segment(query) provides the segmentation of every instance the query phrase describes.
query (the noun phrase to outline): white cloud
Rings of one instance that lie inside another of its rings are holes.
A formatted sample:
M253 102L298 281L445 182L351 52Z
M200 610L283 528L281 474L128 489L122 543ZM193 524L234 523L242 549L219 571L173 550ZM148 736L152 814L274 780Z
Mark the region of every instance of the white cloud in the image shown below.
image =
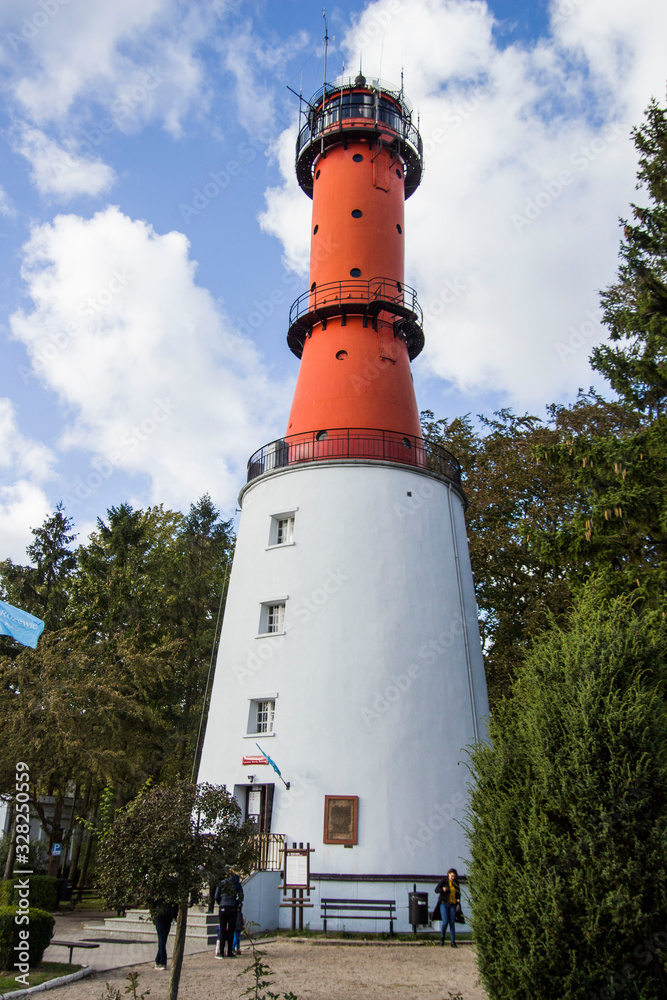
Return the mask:
M19 477L25 477L34 482L41 483L52 476L53 454L47 447L24 436L19 429L13 404L8 398L0 398L0 468L10 470Z
M23 275L34 305L31 311L19 311L10 318L13 335L25 344L36 376L57 394L72 416L62 432L61 447L92 453L96 477L105 479L116 469L149 476L151 500L181 506L206 491L232 502L248 454L260 443L278 435L288 406L289 393L285 387L270 384L264 364L253 345L237 333L207 291L195 283L196 264L188 258L189 241L178 231L159 236L146 222L132 220L112 206L88 220L74 215L58 216L53 223L35 227L24 249Z
M31 528L42 522L49 512L49 503L41 484L53 476L52 467L56 458L47 447L30 439L20 432L14 407L9 399L0 398L0 468L7 483L0 487L0 552L3 558L11 558L16 561L25 562L25 549L32 539Z
M34 185L42 195L55 195L65 200L81 195L98 195L108 190L115 180L115 172L98 158L91 159L78 156L71 141L65 149L38 129L25 125L14 133L13 142L14 149L28 160Z
M0 215L8 216L12 216L16 215L16 210L13 206L4 188L0 184Z
M49 0L29 11L20 3L6 3L0 13L3 55L8 88L23 115L42 127L50 123L70 123L82 99L89 104L97 104L108 112L115 101L126 102L133 108L123 127L158 116L170 131L178 133L182 117L194 99L202 97L203 73L193 50L204 36L213 13L203 4L189 9L173 0L120 0L107 4ZM153 69L159 85L146 74Z
M365 72L397 81L404 66L406 91L419 114L427 164L422 185L406 206L406 280L416 287L425 313L426 350L416 365L419 372L434 374L471 393L496 392L513 405L531 407L571 395L594 379L587 362L591 347L606 336L599 322L597 291L615 278L619 237L618 216L626 213L633 197L636 160L629 134L651 96L664 94L664 40L667 16L662 0L630 6L619 0L557 0L568 16L555 17L552 35L531 44L500 46L488 6L476 0L411 0L410 4L380 0L367 5L343 40L347 66L358 66L361 53ZM303 276L310 226L303 220L311 205L293 181L292 128L276 145L285 184L267 191L262 228L282 239L286 263Z
M36 485L26 480L20 480L11 485L0 486L0 551L3 559L10 558L14 561L23 564L27 563L26 548L33 540L31 529L43 523L44 519L51 513L51 508L44 492Z

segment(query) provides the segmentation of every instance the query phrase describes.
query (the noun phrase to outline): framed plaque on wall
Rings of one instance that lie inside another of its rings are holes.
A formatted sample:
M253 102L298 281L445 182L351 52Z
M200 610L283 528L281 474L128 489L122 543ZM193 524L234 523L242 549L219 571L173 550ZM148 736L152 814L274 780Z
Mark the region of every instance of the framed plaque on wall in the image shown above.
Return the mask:
M328 844L357 845L358 817L359 796L341 796L325 795L325 807L323 843Z

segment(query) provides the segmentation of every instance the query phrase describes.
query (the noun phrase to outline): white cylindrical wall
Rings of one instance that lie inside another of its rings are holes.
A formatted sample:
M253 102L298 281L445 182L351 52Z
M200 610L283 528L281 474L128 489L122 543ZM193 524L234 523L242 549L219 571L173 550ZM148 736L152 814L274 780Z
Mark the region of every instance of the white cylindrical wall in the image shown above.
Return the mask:
M412 468L371 462L312 463L263 476L246 488L217 664L199 779L224 784L240 793L253 772L256 783L276 782L271 831L316 848L310 866L316 872L365 875L436 874L452 866L465 871L466 845L461 827L466 801L465 747L483 735L488 707L462 499L445 481ZM358 843L353 848L323 844L325 795L359 795ZM276 698L273 735L247 735L251 699ZM285 600L284 635L262 635L262 606ZM273 545L272 519L294 512L292 544ZM259 755L255 742L272 757L291 786L288 791L269 765L242 766L243 755Z

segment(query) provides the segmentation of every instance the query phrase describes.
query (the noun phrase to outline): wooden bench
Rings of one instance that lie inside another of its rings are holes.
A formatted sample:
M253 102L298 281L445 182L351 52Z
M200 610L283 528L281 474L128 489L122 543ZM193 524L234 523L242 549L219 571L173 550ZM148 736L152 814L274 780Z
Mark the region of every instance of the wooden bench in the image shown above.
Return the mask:
M393 922L395 918L395 900L352 899L332 898L321 898L321 902L324 934L327 934L327 918L332 917L343 917L347 919L373 919L389 921L389 934L393 936Z
M74 941L56 940L52 939L49 944L49 946L61 946L69 948L69 964L72 964L72 953L74 948L92 949L99 948L99 943L94 943L82 941Z

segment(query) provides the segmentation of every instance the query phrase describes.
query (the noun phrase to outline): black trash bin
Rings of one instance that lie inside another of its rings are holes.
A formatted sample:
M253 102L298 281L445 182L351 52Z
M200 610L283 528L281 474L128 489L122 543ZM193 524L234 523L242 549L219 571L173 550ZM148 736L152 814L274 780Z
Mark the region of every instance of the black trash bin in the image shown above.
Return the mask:
M57 882L57 898L58 902L71 902L72 896L73 885L71 881L65 878L59 878Z
M412 926L414 934L417 930L417 926L423 926L428 925L429 920L428 903L428 892L413 891L409 893L409 922Z

